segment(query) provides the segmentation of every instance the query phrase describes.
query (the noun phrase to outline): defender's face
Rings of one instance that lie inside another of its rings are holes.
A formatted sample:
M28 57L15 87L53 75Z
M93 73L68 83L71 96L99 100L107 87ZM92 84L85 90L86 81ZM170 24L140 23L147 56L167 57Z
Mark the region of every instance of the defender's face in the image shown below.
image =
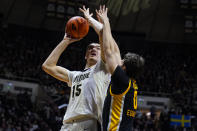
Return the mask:
M124 64L124 59L122 59L121 62L121 68L124 70L126 70L126 66Z
M93 43L91 44L87 47L85 59L88 61L86 62L95 62L95 65L96 63L100 58L101 51L100 46L100 45L96 43Z

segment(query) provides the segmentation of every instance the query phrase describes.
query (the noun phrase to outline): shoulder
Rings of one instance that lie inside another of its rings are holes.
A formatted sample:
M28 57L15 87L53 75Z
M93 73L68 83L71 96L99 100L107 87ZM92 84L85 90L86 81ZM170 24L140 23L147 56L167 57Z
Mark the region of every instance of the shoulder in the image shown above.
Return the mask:
M68 71L68 75L72 75L72 76L82 73L82 71Z
M123 69L119 66L117 66L111 77L111 81L112 87L111 85L111 90L113 94L120 94L126 91L129 85L129 81L130 81L129 77L128 77Z
M124 82L128 83L129 79L129 78L124 70L118 65L115 69L115 70L112 75L111 77L112 81L113 82L117 82L119 83L122 82L120 83Z
M107 73L108 72L106 68L106 65L102 59L100 59L96 64L94 69L96 73L98 71L103 71Z
M71 87L73 82L81 75L85 73L87 71L85 70L81 71L68 71L68 76L69 80L68 85L69 86Z

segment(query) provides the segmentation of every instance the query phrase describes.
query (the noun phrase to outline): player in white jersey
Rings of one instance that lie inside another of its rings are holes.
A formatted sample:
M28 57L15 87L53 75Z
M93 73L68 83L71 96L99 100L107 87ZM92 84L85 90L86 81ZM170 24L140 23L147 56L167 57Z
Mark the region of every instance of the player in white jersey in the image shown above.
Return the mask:
M110 74L106 72L105 65L101 59L101 57L104 61L104 58L99 44L95 43L90 44L87 48L85 58L87 62L84 71L70 71L67 69L60 66L57 66L57 62L60 56L67 47L70 44L78 40L75 40L70 38L65 34L64 38L57 46L52 52L43 64L43 70L52 76L59 80L66 82L71 88L69 103L67 109L65 116L64 115L63 125L61 129L63 131L80 131L84 130L91 131L97 131L97 120L101 122L103 104L107 89L107 87L110 81ZM102 42L102 39L99 32L102 28L102 24L92 18L92 14L89 14L89 9L84 8L80 9L84 14L85 18L89 21L89 23L95 30L99 36L99 38Z

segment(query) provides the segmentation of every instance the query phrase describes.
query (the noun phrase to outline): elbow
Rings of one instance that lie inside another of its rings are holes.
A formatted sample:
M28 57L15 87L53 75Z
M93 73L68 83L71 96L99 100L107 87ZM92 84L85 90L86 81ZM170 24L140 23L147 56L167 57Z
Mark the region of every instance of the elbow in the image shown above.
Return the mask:
M44 72L47 68L46 64L44 62L42 65L42 69Z
M42 70L49 74L49 73L53 71L53 70L56 65L52 65L45 63L43 63L42 66Z
M105 48L104 51L105 56L108 56L112 54L112 52L109 48Z
M46 72L49 70L50 70L50 68L47 64L43 63L42 66L42 70Z
M109 60L107 59L111 58L112 53L110 52L105 52L104 54L105 60Z

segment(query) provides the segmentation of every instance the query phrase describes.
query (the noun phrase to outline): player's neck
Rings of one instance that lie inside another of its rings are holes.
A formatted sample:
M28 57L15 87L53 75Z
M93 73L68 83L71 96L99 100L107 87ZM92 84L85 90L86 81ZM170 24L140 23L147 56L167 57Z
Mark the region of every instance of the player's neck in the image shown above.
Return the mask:
M94 61L94 63L88 62L90 63L86 63L85 69L90 68L96 64Z

